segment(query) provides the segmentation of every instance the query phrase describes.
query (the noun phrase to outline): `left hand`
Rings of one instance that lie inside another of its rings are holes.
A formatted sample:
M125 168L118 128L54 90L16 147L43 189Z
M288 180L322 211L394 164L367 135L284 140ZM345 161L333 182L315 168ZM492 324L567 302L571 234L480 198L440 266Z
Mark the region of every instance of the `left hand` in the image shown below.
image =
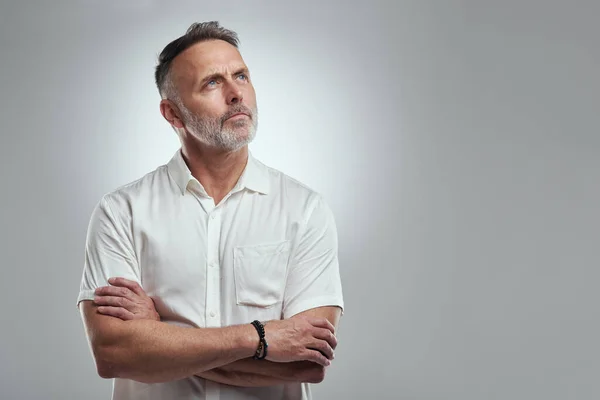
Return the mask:
M105 286L97 288L95 292L96 296L94 302L98 306L98 312L102 314L119 318L123 320L144 319L148 319L160 321L160 316L156 310L153 300L149 297L137 282L118 277L114 277L107 280L111 286Z

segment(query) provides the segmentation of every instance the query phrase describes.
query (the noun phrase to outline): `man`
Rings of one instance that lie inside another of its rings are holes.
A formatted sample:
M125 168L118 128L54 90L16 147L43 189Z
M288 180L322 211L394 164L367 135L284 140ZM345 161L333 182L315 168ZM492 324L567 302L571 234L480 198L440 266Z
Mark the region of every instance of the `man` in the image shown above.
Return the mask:
M181 147L169 162L135 181L103 196L93 211L86 240L85 263L78 302L99 376L114 379L113 399L311 399L309 384L322 381L337 344L335 333L343 308L337 253L337 233L332 213L321 196L295 180L253 158L247 147L255 135L258 119L255 93L247 66L239 53L237 35L215 22L193 24L184 35L167 45L160 55L155 78L161 96L160 111L179 136Z

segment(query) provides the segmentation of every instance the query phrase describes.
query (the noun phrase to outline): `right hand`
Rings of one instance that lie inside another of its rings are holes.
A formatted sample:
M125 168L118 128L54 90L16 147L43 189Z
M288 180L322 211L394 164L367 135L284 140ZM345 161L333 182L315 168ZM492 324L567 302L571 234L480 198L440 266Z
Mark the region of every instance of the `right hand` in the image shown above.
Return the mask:
M265 336L268 346L266 359L275 362L311 361L324 366L329 366L331 361L334 357L334 350L337 345L337 340L334 334L336 329L327 319L322 318L299 317L282 320L275 320L269 321L264 324L265 332Z

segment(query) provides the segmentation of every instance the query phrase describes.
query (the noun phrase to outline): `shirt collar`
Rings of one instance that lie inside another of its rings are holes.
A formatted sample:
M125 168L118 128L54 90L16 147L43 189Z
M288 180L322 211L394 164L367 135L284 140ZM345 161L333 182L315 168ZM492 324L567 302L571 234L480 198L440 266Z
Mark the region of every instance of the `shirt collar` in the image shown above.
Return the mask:
M265 165L260 162L253 157L252 153L248 149L248 161L240 178L232 191L247 189L261 193L268 194L270 188L269 173ZM198 183L204 193L207 194L199 181L192 175L182 155L180 147L176 152L167 165L169 175L177 184L182 194L185 194L189 184L192 180Z

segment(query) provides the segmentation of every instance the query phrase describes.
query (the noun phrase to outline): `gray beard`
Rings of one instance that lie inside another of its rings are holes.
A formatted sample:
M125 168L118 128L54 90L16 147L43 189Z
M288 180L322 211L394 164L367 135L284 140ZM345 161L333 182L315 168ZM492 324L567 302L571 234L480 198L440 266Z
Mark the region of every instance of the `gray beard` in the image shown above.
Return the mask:
M251 110L245 107L235 107L229 115L236 112L249 112L252 120L249 121L245 119L237 121L229 121L229 127L224 127L223 125L227 116L223 116L216 118L202 118L195 114L190 112L182 103L179 107L183 115L185 129L194 137L207 146L227 151L233 152L240 149L253 141L256 135L258 123L258 116L257 109ZM241 133L246 126L246 134Z

